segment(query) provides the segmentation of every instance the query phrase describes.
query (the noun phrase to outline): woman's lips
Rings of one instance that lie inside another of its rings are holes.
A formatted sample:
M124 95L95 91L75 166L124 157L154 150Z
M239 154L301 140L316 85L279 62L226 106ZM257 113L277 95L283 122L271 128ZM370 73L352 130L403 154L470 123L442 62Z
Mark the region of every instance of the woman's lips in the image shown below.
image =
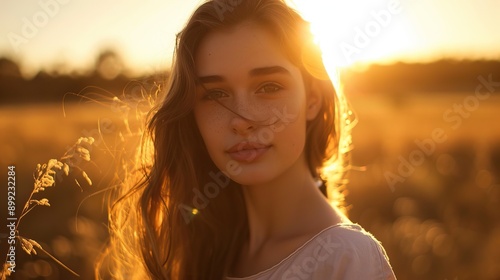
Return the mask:
M266 145L258 143L248 142L242 142L233 146L226 151L232 159L241 162L251 162L262 156L272 145Z

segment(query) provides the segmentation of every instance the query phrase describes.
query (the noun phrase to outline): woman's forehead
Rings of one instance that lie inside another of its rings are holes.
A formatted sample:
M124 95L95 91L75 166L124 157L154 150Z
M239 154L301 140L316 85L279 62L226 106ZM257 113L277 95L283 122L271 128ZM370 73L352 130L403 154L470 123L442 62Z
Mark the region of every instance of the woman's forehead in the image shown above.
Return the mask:
M294 66L285 55L283 50L271 33L255 24L249 23L243 23L231 28L209 33L203 40L197 50L195 56L196 70L198 76L205 76L244 73L248 73L253 69L272 66L279 66L287 69Z

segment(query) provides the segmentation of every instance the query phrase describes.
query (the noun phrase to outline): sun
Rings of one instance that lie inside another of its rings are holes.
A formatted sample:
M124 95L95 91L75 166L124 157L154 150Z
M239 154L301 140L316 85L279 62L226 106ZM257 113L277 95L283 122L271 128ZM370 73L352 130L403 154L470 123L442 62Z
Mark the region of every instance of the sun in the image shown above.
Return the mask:
M356 66L369 64L374 62L387 61L407 50L418 43L411 34L411 25L406 15L409 11L403 12L403 5L398 1L376 0L365 1L347 0L286 0L291 7L296 8L304 18L311 23L311 30L315 37L316 42L320 47L323 53L323 60L328 70L349 68Z
M323 53L323 60L328 71L348 68L356 70L361 70L374 63L391 63L419 55L425 57L425 47L428 40L423 39L418 18L413 5L418 5L413 2L404 2L397 0L372 0L368 1L352 0L286 0L288 4L298 10L305 19L311 23L311 29Z
M350 58L342 48L344 42L348 41L349 36L352 36L352 29L355 24L360 21L360 12L359 2L348 0L285 0L289 5L297 10L311 25L311 32L313 33L315 41L321 49L323 57L323 62L330 78L334 84L337 90L341 90L342 85L341 78L341 73L343 70L353 66L358 61Z
M337 68L342 68L350 66L357 61L345 57L345 53L342 53L342 43L346 41L347 36L352 36L352 26L359 20L360 10L358 1L336 0L331 1L319 0L287 0L288 4L297 9L305 19L311 23L311 30L315 38L315 40L322 50L325 64L328 68L336 67Z

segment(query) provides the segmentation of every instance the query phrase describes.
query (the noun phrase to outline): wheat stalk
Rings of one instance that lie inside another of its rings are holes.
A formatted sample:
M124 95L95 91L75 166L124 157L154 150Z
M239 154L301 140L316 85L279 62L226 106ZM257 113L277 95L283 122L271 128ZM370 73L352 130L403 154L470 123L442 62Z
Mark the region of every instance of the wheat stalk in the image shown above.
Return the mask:
M37 164L34 174L34 186L25 204L15 227L16 237L24 251L28 254L37 254L36 248L43 252L61 266L79 278L78 274L65 265L59 260L44 249L37 241L21 236L18 229L22 219L37 206L45 206L50 207L49 199L45 198L35 199L34 196L47 188L54 187L56 183L56 175L61 173L68 177L73 168L79 171L89 186L93 184L86 172L73 162L86 161L90 161L90 153L89 149L95 141L92 137L81 137L59 160L55 159L50 159L47 163L41 164ZM1 280L5 280L11 273L7 255L1 273ZM76 186L83 190L79 181L75 179Z

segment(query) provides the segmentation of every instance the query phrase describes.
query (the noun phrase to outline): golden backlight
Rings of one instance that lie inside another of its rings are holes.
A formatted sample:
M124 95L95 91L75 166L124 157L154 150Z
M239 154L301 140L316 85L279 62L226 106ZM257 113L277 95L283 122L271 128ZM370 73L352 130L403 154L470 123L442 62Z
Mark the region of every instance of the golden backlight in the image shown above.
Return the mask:
M337 66L347 66L351 64L345 60L337 59L333 59L340 54L336 54L331 46L338 45L342 40L343 34L341 34L344 28L337 28L340 27L344 27L353 21L353 12L355 9L355 5L350 1L323 1L324 3L319 4L320 1L300 0L290 0L290 4L295 6L303 16L307 20L311 23L311 29L315 37L315 41L319 44L325 57L329 57L329 67L333 63Z
M318 0L288 0L287 2L301 13L303 17L311 23L311 29L322 50L325 63L328 69L351 67L354 65L367 64L374 62L387 62L395 60L399 57L409 54L416 55L417 38L414 27L409 17L411 11L399 1L395 0L382 1L376 0L367 2L336 0L332 1Z

